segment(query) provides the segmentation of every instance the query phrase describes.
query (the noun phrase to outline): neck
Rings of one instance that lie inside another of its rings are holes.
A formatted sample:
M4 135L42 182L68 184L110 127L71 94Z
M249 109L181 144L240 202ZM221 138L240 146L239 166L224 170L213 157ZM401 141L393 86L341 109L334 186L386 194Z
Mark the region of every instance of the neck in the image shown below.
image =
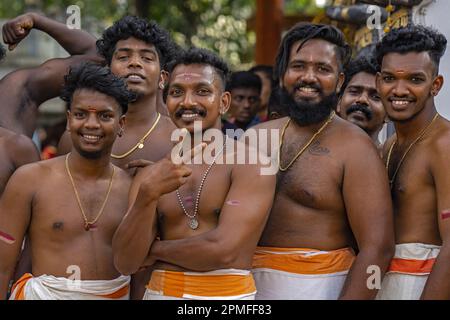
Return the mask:
M437 112L434 103L428 107L424 107L423 110L412 118L406 121L396 121L395 126L396 134L398 143L401 144L405 142L415 138L426 126L430 124Z
M140 124L147 125L155 119L157 115L156 106L156 95L151 95L149 96L143 96L133 103L129 104L129 108L126 114L127 127L131 128L139 125Z
M319 122L312 124L305 125L301 125L296 122L291 118L292 127L296 130L299 131L308 131L312 133L314 133L318 130L323 126L325 122L329 120L331 115L331 111L330 114L323 120Z
M235 120L234 123L238 128L245 130L250 123L251 121L246 123L240 122Z
M76 175L80 175L86 178L100 178L107 174L109 174L111 169L111 164L110 157L108 152L103 155L97 159L89 159L82 156L78 153L78 151L73 148L68 157L68 163L72 176Z

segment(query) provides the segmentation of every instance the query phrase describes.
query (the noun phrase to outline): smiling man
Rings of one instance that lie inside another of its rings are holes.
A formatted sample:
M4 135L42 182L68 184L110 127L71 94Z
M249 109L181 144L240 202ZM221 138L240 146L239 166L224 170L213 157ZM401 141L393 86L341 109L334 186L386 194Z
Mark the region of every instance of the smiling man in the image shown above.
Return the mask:
M225 62L207 50L193 48L179 56L168 69L170 73L166 97L166 103L172 119L177 127L187 129L192 142L196 128L194 122L198 122L207 135L213 128L222 142L213 152L211 161L197 164L177 165L166 159L143 169L137 176L138 193L133 207L127 214L116 233L113 245L116 266L124 274L134 273L141 266L156 263L144 299L158 300L165 299L254 299L255 289L253 278L250 272L253 254L267 218L273 198L275 183L275 176L260 175L261 164L237 164L234 143L225 143L226 139L221 132L221 116L230 106L230 93L224 90L228 68ZM162 240L153 242L157 225ZM248 152L248 147L241 143L236 143ZM231 157L235 159L230 163L225 160Z
M343 86L342 93L337 107L337 111L342 118L347 120L363 129L371 138L377 147L381 149L381 144L378 137L379 133L383 127L386 117L386 113L377 90L375 80L377 71L376 62L365 57L361 57L353 60L347 65L345 75L345 82Z
M172 144L169 139L175 127L169 117L160 114L157 109L158 92L164 88L166 74L163 70L175 53L175 46L167 32L154 22L136 17L127 16L115 22L111 27L104 31L102 36L97 42L98 53L103 57L113 73L126 81L128 89L137 95L137 99L130 104L127 119L126 132L121 138L116 140L111 154L113 163L123 168L132 160L143 159L153 161L159 160L171 150ZM59 143L59 154L67 153L71 146L69 134L67 131Z
M344 80L343 68L350 56L350 50L339 30L329 25L307 24L298 24L285 34L276 61L276 76L280 81L281 89L280 96L282 107L289 111L289 116L257 125L257 129L280 129L281 142L278 150L269 150L272 157L278 157L277 189L273 206L254 259L253 268L259 299L373 299L377 291L367 287L369 266L375 265L379 267L377 276L382 277L392 256L394 246L392 210L386 173L376 149L369 136L350 123L335 116L333 111L337 103L337 94ZM352 247L358 248L356 257Z
M381 67L381 72L377 77L377 87L388 115L395 125L396 134L385 143L383 155L389 175L395 214L395 227L396 247L395 254L379 295L379 299L450 299L450 191L450 123L437 113L434 98L443 86L443 78L439 73L439 62L446 49L447 41L443 35L436 31L422 26L411 26L394 30L387 34L377 46L377 57Z
M24 236L28 229L32 262L32 274L26 274L13 287L11 298L19 300L128 299L130 277L123 276L114 268L112 252L112 236L127 210L128 192L131 180L126 172L110 163L110 152L117 135L121 134L124 123L124 115L133 96L127 89L123 81L111 74L108 68L87 64L73 69L66 78L66 82L61 98L66 101L68 108L67 116L73 147L69 155L23 166L15 172L8 183L0 203L0 299L6 299L8 281L12 276Z

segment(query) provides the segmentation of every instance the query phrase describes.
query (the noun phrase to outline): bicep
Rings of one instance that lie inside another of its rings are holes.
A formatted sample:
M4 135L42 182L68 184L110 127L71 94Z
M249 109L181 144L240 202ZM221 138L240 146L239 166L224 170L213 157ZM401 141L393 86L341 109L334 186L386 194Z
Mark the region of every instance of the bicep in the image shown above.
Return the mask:
M374 147L356 153L350 154L344 165L343 186L343 197L348 219L353 233L360 247L366 245L378 243L384 239L390 239L393 235L393 218L392 203L389 188L388 180L386 171Z
M16 168L29 163L40 161L40 155L38 151L37 147L32 140L25 136L20 136L15 142L11 149L14 150L13 154L14 158L13 161Z
M431 169L435 184L436 189L437 205L437 217L439 230L441 238L444 242L450 242L450 193L448 192L450 189L450 157L444 152L440 152L438 156L433 163Z
M249 169L246 165L246 168L242 168L232 176L232 183L224 203L220 216L217 230L221 233L224 233L220 236L226 238L238 245L244 243L241 241L257 236L258 240L267 220L273 201L276 181L274 175L262 175L256 172L255 168Z

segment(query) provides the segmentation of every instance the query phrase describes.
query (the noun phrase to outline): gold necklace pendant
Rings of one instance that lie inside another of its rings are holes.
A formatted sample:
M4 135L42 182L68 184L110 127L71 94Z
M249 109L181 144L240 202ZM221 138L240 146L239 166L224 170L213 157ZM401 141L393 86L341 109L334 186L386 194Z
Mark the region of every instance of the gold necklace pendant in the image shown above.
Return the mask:
M390 189L392 190L398 172L406 156L414 145L424 136L427 131L438 117L440 116L437 112L436 114L427 126L422 130L418 136L408 147L400 159L399 163L394 171L393 176L389 180ZM389 168L391 156L393 149L396 144L397 140L394 140L394 141L390 147L388 152L387 159L385 166L388 174L389 176Z
M158 115L156 119L151 127L138 142L137 144L133 146L130 150L124 153L119 155L111 154L111 157L115 159L122 159L126 157L132 153L137 149L143 149L144 147L144 143L146 139L156 127L161 117L161 115L159 112Z
M288 170L291 166L300 156L312 143L315 139L329 124L333 119L335 115L335 111L332 111L328 119L327 120L318 130L311 138L297 153L287 166L283 168L281 165L281 153L285 132L291 120L290 118L284 126L281 133L278 154L278 166L279 170L283 172Z

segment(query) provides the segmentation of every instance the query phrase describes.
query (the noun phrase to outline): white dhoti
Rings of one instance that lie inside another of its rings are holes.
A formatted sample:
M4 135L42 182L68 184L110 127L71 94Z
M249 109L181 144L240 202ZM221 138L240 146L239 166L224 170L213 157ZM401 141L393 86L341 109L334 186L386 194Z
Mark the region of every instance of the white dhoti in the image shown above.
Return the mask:
M255 280L257 291L256 300L329 300L338 299L347 276L355 257L353 250L349 248L330 251L323 251L312 249L288 248L262 247L258 247L254 256L252 272Z
M183 272L160 270L154 270L146 290L143 300L241 300L254 300L256 292L255 284L252 276L249 270L227 269L223 269L207 272Z
M38 277L34 277L28 273L19 279L13 287L10 300L112 300L129 300L129 294L130 276L121 276L112 280L71 280L66 278L43 275Z
M418 243L396 244L394 257L391 262L388 271L383 280L381 288L377 296L378 300L419 300L427 280L435 261L440 251L440 246Z

